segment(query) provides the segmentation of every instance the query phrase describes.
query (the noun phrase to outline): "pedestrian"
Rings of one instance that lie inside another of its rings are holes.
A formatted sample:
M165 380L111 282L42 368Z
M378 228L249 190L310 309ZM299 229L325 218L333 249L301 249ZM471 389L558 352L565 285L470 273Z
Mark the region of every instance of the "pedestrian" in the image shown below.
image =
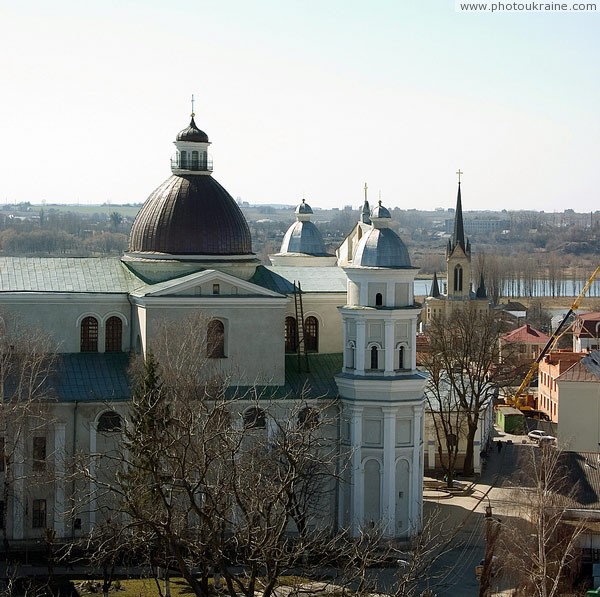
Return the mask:
M497 447L498 453L500 453L502 449L502 443L499 439L499 441L497 441Z

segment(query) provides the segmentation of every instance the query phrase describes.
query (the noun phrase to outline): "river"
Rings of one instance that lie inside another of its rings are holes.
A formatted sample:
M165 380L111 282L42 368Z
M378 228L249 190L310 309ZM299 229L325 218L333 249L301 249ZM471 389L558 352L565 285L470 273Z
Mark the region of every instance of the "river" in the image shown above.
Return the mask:
M546 279L538 279L527 283L521 280L508 281L504 283L500 294L502 298L524 298L540 296L541 297L575 297L579 295L587 280L567 280L557 281L553 283ZM414 283L414 296L429 296L431 289L432 279L417 279ZM600 297L600 280L596 279L593 283L586 294L587 297ZM439 278L438 282L441 291L445 286L446 278Z

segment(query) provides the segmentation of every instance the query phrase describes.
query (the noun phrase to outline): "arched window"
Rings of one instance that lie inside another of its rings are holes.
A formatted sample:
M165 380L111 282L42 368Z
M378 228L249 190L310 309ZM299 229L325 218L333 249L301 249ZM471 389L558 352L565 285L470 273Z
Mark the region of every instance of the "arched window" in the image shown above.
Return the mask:
M375 370L378 369L378 347L376 346L372 346L370 350L370 358L371 364L370 368Z
M319 416L318 412L314 409L309 407L305 407L299 412L298 417L298 427L301 429L313 429L318 426L319 422Z
M463 288L463 270L460 265L456 265L454 269L454 291L462 292Z
M198 170L199 164L199 156L198 151L194 150L191 154L191 162L192 160L191 169L194 170Z
M289 316L285 318L285 352L296 352L298 344L297 335L297 330L296 319L293 317Z
M382 293L377 293L375 298L375 302L376 306L382 306L383 304L383 298Z
M398 368L400 369L404 369L405 367L404 361L405 359L405 348L404 346L400 346L398 350Z
M247 429L266 429L266 415L265 411L259 408L255 407L251 407L244 412L244 427Z
M225 335L224 324L218 320L211 320L208 325L207 330L207 337L206 341L208 358L225 358Z
M112 316L106 321L105 336L105 352L120 352L122 349L122 320L116 316Z
M188 168L187 167L187 152L185 151L181 151L180 154L180 167L184 169Z
M98 432L113 432L120 431L122 427L122 421L120 416L117 412L113 411L106 411L100 415L98 420L97 427Z
M350 341L347 346L347 362L346 367L349 369L354 369L355 367L355 345L353 341Z
M80 352L98 352L98 323L97 319L91 316L88 316L83 319L81 323L81 333Z
M308 352L318 352L318 321L315 316L310 316L306 318L304 326L304 336L305 350Z

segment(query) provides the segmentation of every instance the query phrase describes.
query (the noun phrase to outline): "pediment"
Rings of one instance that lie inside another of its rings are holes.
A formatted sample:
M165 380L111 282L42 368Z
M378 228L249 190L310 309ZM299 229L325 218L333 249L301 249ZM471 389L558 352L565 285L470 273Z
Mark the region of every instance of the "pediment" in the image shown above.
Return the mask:
M247 281L217 270L205 270L179 278L147 286L142 290L133 294L140 297L212 297L216 296L229 297L252 297L281 298L282 295Z

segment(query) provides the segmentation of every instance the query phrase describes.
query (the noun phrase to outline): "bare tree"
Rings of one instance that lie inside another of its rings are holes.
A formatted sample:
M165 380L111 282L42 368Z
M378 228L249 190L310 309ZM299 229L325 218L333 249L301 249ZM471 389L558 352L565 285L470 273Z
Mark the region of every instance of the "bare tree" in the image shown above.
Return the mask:
M52 395L51 378L56 358L55 347L50 337L39 330L23 324L8 312L0 316L0 476L2 485L0 506L2 542L5 551L9 550L10 504L15 511L15 500L25 499L25 491L37 483L47 482L49 472L47 466L46 439L45 435L49 422L48 404ZM25 471L25 446L33 436L32 471ZM28 487L16 492L16 483L25 484L26 474Z
M428 409L432 419L435 433L439 460L444 472L448 487L453 487L455 474L459 452L460 438L465 436L466 422L466 416L456 395L445 373L442 362L433 351L424 351L421 355L420 364L429 374L428 381L425 392L428 404Z
M519 595L552 597L573 589L573 578L579 567L577 540L585 528L585 518L572 518L570 511L577 503L578 487L571 477L567 454L548 444L528 450L526 458L520 460L520 486L512 492L513 511L517 513L517 517L503 520L500 524L501 531L496 552L503 563L502 574L514 580Z
M466 425L466 448L463 469L464 475L472 475L474 463L474 441L481 412L501 378L499 367L499 339L501 331L500 325L492 313L478 314L474 305L468 304L462 308L455 309L449 317L433 319L427 330L427 335L431 360L439 370L435 375L446 383L453 397L457 401Z
M152 352L134 368L134 390L123 450L117 457L117 476L101 475L100 464L115 469L115 458L104 457L96 468L95 486L101 488L102 499L95 498L104 520L121 523L120 541L129 541L132 551L145 545L147 560L154 566L176 569L197 596L208 596L210 575L217 569L231 595L271 594L280 576L292 566L314 564L315 553L333 554L335 544L330 523L338 453L334 428L327 414L329 405L301 398L274 402L256 386L245 393L235 392L223 377L215 375L211 357L215 343L210 337L211 326L203 317L180 324L171 323L155 338L156 358ZM89 545L97 550L94 557L99 562L111 562L110 542L103 540ZM240 565L246 574L238 575Z

